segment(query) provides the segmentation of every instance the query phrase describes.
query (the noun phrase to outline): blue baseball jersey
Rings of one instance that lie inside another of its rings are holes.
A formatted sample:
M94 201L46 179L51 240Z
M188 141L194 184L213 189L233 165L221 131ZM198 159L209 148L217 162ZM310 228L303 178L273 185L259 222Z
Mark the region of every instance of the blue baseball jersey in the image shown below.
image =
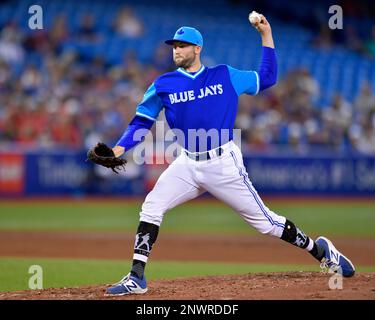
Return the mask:
M208 68L202 65L199 71L190 74L181 68L162 75L153 82L146 92L141 102L137 107L136 114L152 120L156 120L160 112L164 107L166 119L170 128L174 131L178 143L184 148L192 152L201 152L215 148L233 139L233 130L238 107L238 97L243 93L254 95L259 92L259 77L257 72L239 70L226 65L220 65Z

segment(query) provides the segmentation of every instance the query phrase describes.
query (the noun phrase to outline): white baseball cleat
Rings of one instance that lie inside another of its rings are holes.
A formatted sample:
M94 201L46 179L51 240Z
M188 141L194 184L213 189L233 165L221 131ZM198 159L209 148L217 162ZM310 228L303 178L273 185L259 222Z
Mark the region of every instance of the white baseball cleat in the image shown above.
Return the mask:
M147 292L147 284L145 276L144 275L142 279L140 279L134 276L129 273L129 274L122 278L119 282L108 288L107 289L105 295L108 296L119 296L133 294L143 294Z
M316 239L316 243L322 247L323 247L325 251L325 255L321 262L321 268L327 268L331 270L336 273L343 274L341 275L345 277L349 277L353 276L355 272L355 268L351 261L336 249L333 244L330 240L324 237L320 237Z

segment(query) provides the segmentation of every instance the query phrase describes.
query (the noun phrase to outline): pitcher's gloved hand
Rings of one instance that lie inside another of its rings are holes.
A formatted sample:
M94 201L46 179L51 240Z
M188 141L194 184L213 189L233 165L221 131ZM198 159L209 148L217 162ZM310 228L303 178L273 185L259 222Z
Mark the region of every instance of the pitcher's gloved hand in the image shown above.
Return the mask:
M89 150L87 154L88 160L89 160L96 164L101 165L107 168L111 168L114 172L118 174L118 170L124 169L125 171L125 166L127 162L127 160L123 158L117 157L115 155L112 149L109 147L104 143L99 142L96 146Z

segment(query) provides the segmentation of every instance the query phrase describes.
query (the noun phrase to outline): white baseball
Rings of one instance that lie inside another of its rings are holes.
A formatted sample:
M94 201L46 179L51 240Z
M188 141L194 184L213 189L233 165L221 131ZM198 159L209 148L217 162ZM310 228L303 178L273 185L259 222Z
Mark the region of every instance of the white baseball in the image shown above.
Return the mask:
M260 23L261 19L260 13L259 15L256 11L252 11L249 15L249 20L251 24L253 24Z

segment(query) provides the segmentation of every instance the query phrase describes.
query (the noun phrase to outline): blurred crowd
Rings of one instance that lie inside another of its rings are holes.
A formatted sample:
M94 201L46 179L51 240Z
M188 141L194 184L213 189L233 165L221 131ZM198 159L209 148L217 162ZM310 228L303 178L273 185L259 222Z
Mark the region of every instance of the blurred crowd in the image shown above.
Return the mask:
M351 152L357 152L375 155L375 96L372 92L368 83L364 83L362 90L353 103L345 100L340 95L336 94L329 105L318 109L313 102L320 90L319 85L309 74L306 70L295 70L288 75L274 87L262 94L255 96L241 96L239 106L239 113L237 119L237 126L243 130L242 137L245 146L250 151L270 151L291 150L298 153L321 151L332 151L340 153Z
M51 29L47 31L42 30L26 35L21 32L17 25L9 24L2 29L0 35L0 144L15 143L19 146L30 148L40 147L45 148L63 147L79 149L99 140L114 142L119 138L134 114L136 105L140 102L146 89L158 74L165 70L157 70L160 66L165 67L166 62L159 63L158 58L165 60L162 50L157 50L154 63L147 65L141 65L132 51L124 52L123 62L118 65L107 65L103 57L98 57L89 61L81 58L75 50L62 51L61 46L67 37L78 37L90 42L100 35L95 30L95 22L91 15L82 16L81 26L75 34L69 34L66 24L65 16L61 16L55 20ZM132 14L130 8L126 8L119 13L112 30L126 37L135 37L141 35L143 26L134 15L133 23L127 18ZM41 62L38 66L27 61L27 55L39 56ZM126 23L121 22L126 18Z
M362 0L358 1L348 0L342 0L334 2L323 0L315 0L313 4L307 2L302 4L300 0L289 0L283 3L273 0L252 0L251 4L254 8L258 8L258 12L267 12L267 14L273 14L283 21L288 23L300 25L312 31L315 36L312 42L313 45L322 48L330 48L334 46L341 46L369 57L375 58L375 27L374 23L375 15L375 7L372 0ZM339 20L342 21L342 29L331 29L326 27L330 18L334 22L339 24ZM248 0L227 0L234 4L249 4ZM342 14L342 19L337 17L337 13ZM342 9L338 12L338 5Z
M9 23L0 30L0 145L16 145L28 148L64 148L77 149L90 147L98 141L115 143L134 115L135 109L147 88L158 75L174 69L170 48L161 44L155 51L154 58L147 64L140 63L133 51L124 52L122 64L108 65L104 57L99 56L90 60L84 59L74 50L62 51L62 44L69 36L91 41L100 36L95 27L95 19L88 14L81 18L80 28L73 34L69 33L64 15L56 19L51 29L24 34L15 23ZM369 84L365 83L355 101L346 101L339 95L334 96L330 104L324 107L315 106L314 101L322 88L306 70L293 70L274 87L256 96L241 96L236 126L242 129L243 147L251 151L268 151L288 149L298 152L310 151L315 148L345 152L354 150L362 153L375 155L375 96ZM118 15L113 24L113 31L126 38L140 37L144 31L144 23L126 6ZM40 64L27 62L30 55L39 58Z
M320 25L318 34L313 38L312 44L318 47L323 48L330 48L339 45L370 58L375 58L375 26L371 27L366 37L361 37L360 33L354 24L346 26L341 32L333 32L336 30L332 30L326 27L326 23L325 22Z
M325 14L320 13L315 10L314 11L316 19L314 31L319 31L313 42L316 45L320 47L327 48L331 47L335 45L341 46L371 58L375 58L375 26L373 22L375 17L375 10L372 2L368 0L355 2L356 1L344 0L340 3L342 10L342 21L345 21L345 28L343 23L339 33L337 29L327 28L327 18ZM337 13L336 9L333 13Z

